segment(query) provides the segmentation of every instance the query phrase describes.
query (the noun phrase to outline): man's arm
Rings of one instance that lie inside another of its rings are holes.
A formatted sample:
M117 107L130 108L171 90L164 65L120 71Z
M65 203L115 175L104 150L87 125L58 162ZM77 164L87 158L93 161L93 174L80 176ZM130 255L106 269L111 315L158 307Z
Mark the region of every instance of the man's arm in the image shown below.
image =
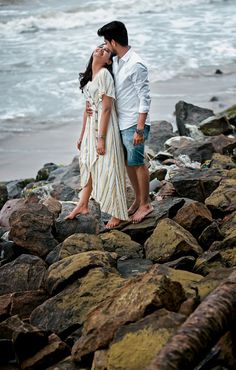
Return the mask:
M140 100L139 107L137 126L137 131L134 135L134 146L144 141L144 137L142 134L142 130L144 130L146 120L150 107L151 102L149 82L148 75L148 70L144 65L140 63L136 63L131 77L134 87Z

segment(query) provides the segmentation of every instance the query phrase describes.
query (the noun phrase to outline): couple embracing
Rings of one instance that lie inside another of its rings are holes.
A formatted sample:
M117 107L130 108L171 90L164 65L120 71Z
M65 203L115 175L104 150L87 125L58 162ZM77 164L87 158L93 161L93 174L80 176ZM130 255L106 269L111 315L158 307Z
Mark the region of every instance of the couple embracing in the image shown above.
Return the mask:
M66 218L73 219L76 215L88 213L88 205L90 194L100 204L101 210L112 216L105 227L108 229L118 226L121 220L129 220L135 223L142 221L153 209L149 199L149 173L144 161L144 143L148 136L150 128L149 109L151 103L147 68L141 59L128 44L128 34L125 25L117 20L105 25L98 30L98 35L104 37L104 43L95 49L90 59L85 72L80 74L80 87L86 98L86 107L84 112L83 125L80 138L77 144L80 154L81 185L82 189L79 202L75 208ZM127 211L125 180L125 166L135 194L135 200Z

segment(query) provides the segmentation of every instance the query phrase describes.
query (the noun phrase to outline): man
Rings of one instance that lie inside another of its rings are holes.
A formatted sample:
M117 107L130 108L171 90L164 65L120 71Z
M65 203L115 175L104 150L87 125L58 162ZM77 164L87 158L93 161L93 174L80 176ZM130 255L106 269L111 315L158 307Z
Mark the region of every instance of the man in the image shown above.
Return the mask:
M113 72L115 81L116 97L116 105L118 116L120 130L124 147L127 170L129 178L135 193L135 199L128 212L133 222L137 223L143 220L149 213L154 210L149 200L149 173L144 161L144 143L148 136L150 128L150 119L148 114L151 102L147 67L142 60L133 50L128 44L128 34L125 26L122 22L114 21L105 25L97 31L98 35L104 37L104 47L108 48L116 55L113 59Z

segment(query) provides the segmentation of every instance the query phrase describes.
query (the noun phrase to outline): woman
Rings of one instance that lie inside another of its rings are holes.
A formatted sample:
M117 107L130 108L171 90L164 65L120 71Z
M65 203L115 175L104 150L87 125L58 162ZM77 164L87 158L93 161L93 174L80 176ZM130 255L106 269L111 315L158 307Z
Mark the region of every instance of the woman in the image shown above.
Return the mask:
M90 194L99 203L102 211L113 215L105 227L110 228L118 226L121 220L128 220L125 187L125 172L124 157L114 102L115 98L115 89L111 69L112 60L110 50L104 47L97 47L93 53L88 64L86 71L80 75L80 87L93 110L93 116L87 116L86 108L84 112L83 126L80 138L77 145L80 150L80 161L81 183L82 189L79 202L72 212L65 219L72 219L79 214L85 214L89 212L88 205Z

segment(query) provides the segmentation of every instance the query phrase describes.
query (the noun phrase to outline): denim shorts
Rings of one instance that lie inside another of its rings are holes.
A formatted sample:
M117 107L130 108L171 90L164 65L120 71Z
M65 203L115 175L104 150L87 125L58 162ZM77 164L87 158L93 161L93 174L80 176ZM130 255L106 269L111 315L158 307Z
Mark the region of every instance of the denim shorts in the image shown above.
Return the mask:
M133 137L137 126L136 125L121 131L121 135L124 148L125 160L127 161L127 165L130 166L135 166L144 165L144 142L140 144L136 145L133 144ZM144 130L144 140L147 140L150 129L150 125L145 125Z

